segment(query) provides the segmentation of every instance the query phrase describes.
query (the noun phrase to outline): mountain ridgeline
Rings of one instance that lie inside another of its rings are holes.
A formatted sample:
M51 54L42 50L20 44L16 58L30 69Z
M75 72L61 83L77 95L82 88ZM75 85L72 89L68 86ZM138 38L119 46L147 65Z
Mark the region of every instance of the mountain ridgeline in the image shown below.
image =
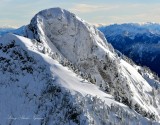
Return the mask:
M29 24L18 29L9 34L6 34L0 38L0 64L1 68L0 73L1 77L0 82L1 101L0 106L4 107L0 110L3 114L1 124L8 124L12 125L21 124L26 125L31 124L38 125L42 124L51 125L109 125L107 124L134 125L140 124L147 125L147 124L160 125L160 82L156 80L153 74L147 70L130 62L129 60L126 61L117 54L111 44L108 43L105 37L96 27L89 24L69 11L59 8L52 8L41 11L34 16ZM20 116L22 115L28 117L28 119L24 121ZM7 120L5 116L10 116L11 118ZM39 118L38 120L34 120L35 116ZM20 120L13 120L13 118L18 118Z
M9 27L0 27L0 36L1 36L7 33L11 32L15 30L15 28Z

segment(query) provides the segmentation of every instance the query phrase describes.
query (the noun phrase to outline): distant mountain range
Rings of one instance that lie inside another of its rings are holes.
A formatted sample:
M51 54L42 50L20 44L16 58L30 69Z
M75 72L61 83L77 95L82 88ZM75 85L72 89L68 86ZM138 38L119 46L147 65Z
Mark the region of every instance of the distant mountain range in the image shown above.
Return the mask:
M15 30L15 28L7 26L8 27L0 27L0 36L1 36L5 34L14 30Z
M112 44L114 48L130 58L138 64L143 66L147 66L148 67L155 72L160 76L160 24L153 23L137 24L133 23L130 23L126 24L116 24L108 26L105 26L99 27L99 31L100 29L104 34L108 42Z

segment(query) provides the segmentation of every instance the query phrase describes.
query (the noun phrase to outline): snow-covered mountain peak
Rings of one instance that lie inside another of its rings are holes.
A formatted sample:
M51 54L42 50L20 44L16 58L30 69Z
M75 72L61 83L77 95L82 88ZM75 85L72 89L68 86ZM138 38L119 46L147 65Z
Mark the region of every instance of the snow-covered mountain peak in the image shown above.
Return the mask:
M96 49L97 51L106 51L107 46L106 44L106 40L100 31L97 30L94 26L90 25L86 22L78 17L74 14L69 12L69 11L58 8L52 8L50 9L44 10L38 13L31 21L30 25L28 26L31 31L33 30L33 34L32 33L31 37L34 36L35 38L36 39L45 44L47 42L53 43L64 56L68 59L74 63L78 63L76 62L81 59L83 60L87 58L89 54L94 53L93 49L97 47L101 47L103 49ZM101 54L101 52L97 53Z
M3 113L7 108L5 105L5 97L12 95L13 99L8 102L10 104L14 99L20 95L24 97L20 103L24 103L21 108L23 110L28 102L30 114L35 115L34 114L42 116L41 124L78 124L82 125L89 124L95 124L99 125L104 124L129 124L130 122L134 125L139 123L146 124L150 122L155 123L151 120L156 120L155 124L159 124L159 108L160 110L158 91L153 89L150 83L154 81L149 78L145 79L142 74L141 67L139 67L124 60L115 53L113 47L109 44L107 42L102 33L94 27L78 17L69 11L58 8L51 8L40 12L33 17L30 24L19 29L17 33L24 36L10 34L3 36L0 40L1 65L2 69L1 75L3 83L7 75L5 74L10 74L10 80L5 82L9 84L5 90L8 95L3 94ZM16 115L20 112L11 109L17 109L16 101L6 113ZM14 97L9 90L14 86L17 93ZM16 87L14 83L10 88L10 81L15 80ZM22 91L26 95L18 93ZM33 122L31 120L28 124ZM138 68L141 72L138 72Z
M147 112L151 112L156 115L158 120L158 111L155 109L153 104L148 101L148 98L152 98L152 89L153 89L150 85L151 83L145 80L142 75L138 73L138 70L133 67L134 65L129 64L118 56L114 51L113 47L109 44L107 42L102 33L93 26L82 20L74 14L66 10L58 8L53 8L44 10L35 15L31 21L31 22L26 28L26 32L25 36L32 39L36 39L40 43L42 44L48 54L48 49L57 54L64 65L68 64L72 65L72 68L77 72L85 79L99 86L102 90L111 94L115 97L115 99L133 108L135 105L144 109L144 112L139 111L139 109L135 109L144 116ZM144 105L143 100L146 100ZM151 115L147 117L152 117ZM139 85L139 87L136 86Z

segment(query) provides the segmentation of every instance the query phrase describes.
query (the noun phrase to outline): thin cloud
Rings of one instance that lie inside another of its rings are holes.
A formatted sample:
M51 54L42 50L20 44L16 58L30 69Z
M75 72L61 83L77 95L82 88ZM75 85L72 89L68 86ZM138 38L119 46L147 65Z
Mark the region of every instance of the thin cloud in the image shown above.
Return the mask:
M76 12L82 13L86 13L98 11L109 10L115 9L119 7L119 5L104 5L106 6L100 5L94 5L82 4L78 4L74 6L69 10Z
M84 4L83 1L78 3L68 2L55 2L55 0L47 0L47 2L44 2L44 0L35 0L34 2L31 0L14 0L16 1L10 0L0 0L0 11L4 13L0 13L0 25L9 24L21 25L22 24L28 24L33 16L38 12L46 8L50 8L54 6L59 6L68 10L74 13L85 20L95 25L104 24L120 23L127 22L159 22L160 20L160 3L147 3L141 2L137 3L115 2L101 2L97 3L93 2L87 2L92 4ZM4 20L4 19L9 19L5 21Z
M75 13L83 16L84 14L86 18L87 13L89 16L88 21L94 24L94 25L98 25L102 23L107 24L117 23L134 22L159 22L160 18L160 10L159 8L160 4L154 4L156 3L148 4L143 3L135 4L126 3L122 4L107 4L101 5L103 4L94 5L96 4L91 5L85 4L75 4L70 10ZM102 15L100 18L99 15Z

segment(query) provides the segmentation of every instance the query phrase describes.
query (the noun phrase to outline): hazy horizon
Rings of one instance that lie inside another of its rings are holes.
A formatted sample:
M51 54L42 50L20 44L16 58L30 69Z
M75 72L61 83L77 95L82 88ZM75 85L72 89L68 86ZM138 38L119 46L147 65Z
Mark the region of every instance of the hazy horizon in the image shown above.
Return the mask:
M68 10L74 13L80 17L81 18L92 24L102 24L107 25L117 23L117 24L128 23L139 23L152 22L159 23L160 15L160 2L157 0L150 1L148 0L143 0L139 1L137 0L133 1L129 0L119 0L118 2L115 0L110 1L108 0L100 0L98 1L94 0L90 1L80 0L82 1L72 0L68 1L62 0L61 1L55 0L34 0L34 2L31 0L1 0L0 3L0 26L10 26L19 27L23 25L29 24L30 21L33 16L40 11L44 9L56 7L60 7L64 9Z

